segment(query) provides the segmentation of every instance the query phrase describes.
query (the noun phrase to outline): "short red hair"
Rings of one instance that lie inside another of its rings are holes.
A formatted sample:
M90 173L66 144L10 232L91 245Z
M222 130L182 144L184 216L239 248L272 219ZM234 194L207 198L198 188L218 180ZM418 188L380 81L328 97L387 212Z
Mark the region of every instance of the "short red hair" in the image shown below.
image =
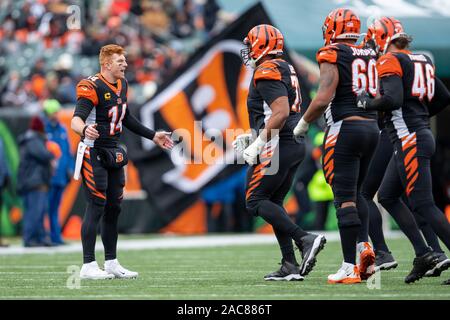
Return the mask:
M110 44L104 46L100 49L99 60L101 66L102 66L107 62L109 61L113 54L123 55L127 54L123 47L114 44Z

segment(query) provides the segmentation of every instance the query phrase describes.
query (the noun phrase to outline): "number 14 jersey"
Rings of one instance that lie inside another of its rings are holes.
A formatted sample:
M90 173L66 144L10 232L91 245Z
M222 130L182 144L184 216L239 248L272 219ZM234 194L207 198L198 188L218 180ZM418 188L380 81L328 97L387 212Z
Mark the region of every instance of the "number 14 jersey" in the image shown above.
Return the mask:
M339 82L336 89L334 97L327 109L325 113L327 124L330 125L351 116L359 116L372 119L377 119L377 111L366 111L356 106L356 96L364 90L374 97L377 92L378 79L376 68L376 53L371 49L362 48L355 45L342 43L336 43L324 47L319 50L316 56L316 60L320 64L325 62L337 65L339 76Z
M119 78L115 84L110 83L99 73L80 81L77 86L76 90L77 94L77 107L74 115L79 116L84 120L87 125L93 124L97 124L96 128L100 137L94 141L84 137L83 142L91 147L116 147L122 131L122 123L127 112L127 81ZM83 117L88 114L87 119Z

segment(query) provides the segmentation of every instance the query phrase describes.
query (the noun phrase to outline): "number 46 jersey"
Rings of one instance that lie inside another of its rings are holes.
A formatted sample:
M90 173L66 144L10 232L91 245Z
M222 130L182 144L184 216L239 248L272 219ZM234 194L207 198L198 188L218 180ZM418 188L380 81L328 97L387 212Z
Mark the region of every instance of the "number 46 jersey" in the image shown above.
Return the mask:
M336 43L321 48L316 55L316 59L319 64L324 63L329 63L337 65L339 76L339 82L335 92L335 96L325 112L327 124L330 125L351 116L360 116L372 119L377 119L377 111L366 111L356 106L356 96L364 90L374 97L377 92L378 79L376 68L376 53L371 49L365 49L352 44Z
M380 78L391 76L397 76L402 79L403 89L403 104L401 108L386 113L385 121L392 140L403 139L412 133L420 129L429 127L429 116L428 105L433 99L435 92L435 68L430 58L423 54L413 54L405 49L394 53L390 52L378 59L377 66L378 74ZM384 90L381 86L380 91Z
M124 79L120 79L114 84L109 83L100 73L80 81L77 86L76 90L77 94L77 104L74 115L79 117L84 120L87 125L93 124L97 124L96 128L100 137L94 141L84 137L83 142L90 147L116 147L122 131L122 122L127 113L127 81Z

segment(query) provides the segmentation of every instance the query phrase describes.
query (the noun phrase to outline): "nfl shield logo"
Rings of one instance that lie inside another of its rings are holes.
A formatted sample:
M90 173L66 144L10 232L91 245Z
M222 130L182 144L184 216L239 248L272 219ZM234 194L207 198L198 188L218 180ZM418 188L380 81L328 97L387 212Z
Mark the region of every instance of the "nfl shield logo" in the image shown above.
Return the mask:
M121 98L118 98L117 100L117 104L121 104L122 102Z

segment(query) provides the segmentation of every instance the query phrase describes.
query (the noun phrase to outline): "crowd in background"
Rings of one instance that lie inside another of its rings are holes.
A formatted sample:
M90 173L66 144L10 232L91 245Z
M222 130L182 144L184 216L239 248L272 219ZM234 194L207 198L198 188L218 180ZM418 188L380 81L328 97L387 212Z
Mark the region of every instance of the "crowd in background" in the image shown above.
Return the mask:
M102 45L116 43L126 48L128 68L126 76L132 89L131 99L147 99L152 96L161 82L172 74L187 58L193 52L212 35L221 30L232 17L222 12L215 0L74 0L70 1L56 0L7 0L0 3L0 106L23 107L35 110L39 108L39 103L48 98L54 98L63 104L73 104L76 100L75 85L80 79L98 71L98 52Z

